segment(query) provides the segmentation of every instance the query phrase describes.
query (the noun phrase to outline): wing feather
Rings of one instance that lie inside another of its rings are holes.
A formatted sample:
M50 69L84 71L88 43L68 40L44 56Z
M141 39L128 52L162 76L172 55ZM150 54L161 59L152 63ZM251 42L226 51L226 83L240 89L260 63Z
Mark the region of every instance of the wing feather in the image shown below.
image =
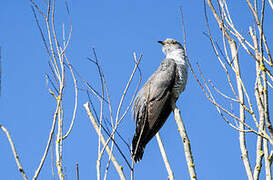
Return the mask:
M133 141L133 154L135 151L135 161L142 159L143 151L146 145L159 130L162 126L168 117L171 112L172 94L172 89L174 84L176 72L176 62L172 59L164 59L158 68L149 79L138 93L136 98L134 102L133 109L134 118L136 122L136 130L135 135Z

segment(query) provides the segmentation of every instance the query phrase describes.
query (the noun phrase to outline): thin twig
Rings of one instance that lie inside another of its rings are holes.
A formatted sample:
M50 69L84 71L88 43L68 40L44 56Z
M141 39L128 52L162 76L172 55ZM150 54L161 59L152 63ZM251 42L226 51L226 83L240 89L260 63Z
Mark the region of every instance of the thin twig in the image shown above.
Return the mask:
M54 169L54 142L51 147L51 167L52 179L55 180Z
M2 85L2 48L0 45L0 95L1 97Z
M50 51L46 41L46 39L41 26L38 19L37 15L34 8L31 6L35 20L36 23L38 27L40 34L41 35L44 46L46 49L48 55L50 59L50 63L53 64L53 63ZM54 75L57 74L55 67L56 66L52 67L54 70Z
M215 43L214 42L214 41L212 37L209 24L207 14L206 5L204 1L204 8L206 24L208 31L209 34L208 35L209 38L215 54L216 54L217 57L222 67L225 71L228 82L231 89L235 97L238 99L238 97L237 93L236 93L230 77L229 72L226 66L221 59L221 58L217 50L217 44ZM230 61L225 59L228 63L230 65L231 65ZM221 53L222 55L223 53L221 51L220 51ZM220 49L218 47L219 51Z
M175 103L173 103L173 107L172 107L174 115L174 117L176 121L181 138L184 145L185 156L186 158L188 169L190 177L191 180L196 180L197 178L195 169L195 165L194 163L189 139L180 114L180 110L177 108ZM182 28L183 33L184 45L185 53L187 57L186 46L186 33L184 24L182 8L180 6L180 12ZM169 177L174 178L171 172L167 171L169 172ZM190 67L190 63L188 59L187 62ZM167 164L165 162L165 164L167 168ZM159 138L159 133L158 136L157 138ZM164 160L164 155L163 158Z
M32 1L34 0L30 0L30 1L33 5L39 12L45 19L46 17L42 11L37 4Z
M129 87L130 87L132 80L137 69L141 59L142 59L142 53L139 57L139 58L136 64L135 65L135 66L132 73L131 74L131 75L123 92L120 101L116 115L116 121L117 123L119 119L120 122L119 117L120 111L125 97Z
M159 131L156 135L156 137L160 151L165 165L166 169L168 173L168 179L171 180L175 180L173 172L170 166L169 162L167 158L167 153L166 155L165 149L160 136Z
M64 140L70 133L73 127L76 116L77 109L78 103L78 90L77 81L75 77L74 73L70 65L70 64L68 65L73 79L74 84L75 96L75 100L73 114L72 118L71 123L67 132L63 137ZM68 60L65 56L65 58L67 61L68 63Z
M100 100L102 97L88 82L83 79L81 75L77 72L76 68L74 68L72 64L70 64L71 68L72 68L74 73L78 76L80 81L84 83L89 90L96 96L98 96L96 97ZM107 104L108 102L107 100L103 98L103 99Z
M79 180L79 165L80 164L76 163L76 174L77 180Z
M50 75L46 74L47 86L48 84L48 80L51 86L52 86L54 90L54 94L58 92L58 91L55 85L52 80L49 76ZM49 87L48 89L50 91L51 91Z
M16 151L15 146L8 131L4 126L0 125L0 127L2 130L6 135L10 144L13 154L14 157L19 171L21 174L24 180L27 180L28 179L26 175L20 162L18 153Z
M67 41L65 42L64 43L63 49L61 51L61 55L63 55L67 48L70 42L72 34L73 27L72 24L72 20L69 9L67 2L68 1L65 1L66 11L67 9L68 16L70 23L70 30Z
M239 102L239 100L235 99L232 98L225 94L215 87L215 86L211 80L209 80L209 82L213 88L214 88L216 92L222 96L227 99L235 102Z
M99 132L99 128L90 109L89 104L88 102L84 104L84 107L94 128L96 132L99 136L99 133L101 137L100 139L101 139L102 144L106 147L106 151L110 157L110 154L112 154L108 145L107 145L105 140L102 134L101 135ZM121 180L125 180L126 179L124 173L123 174L123 170L122 166L119 165L115 157L113 156L115 155L111 155L111 160L119 175L121 179Z
M183 44L186 57L187 55L186 40L186 33L184 23L183 15L182 6L181 5L179 9L180 11L181 24L182 28L183 40Z
M41 169L44 163L46 157L48 153L49 148L51 143L55 128L57 116L58 114L58 109L60 105L60 103L58 100L57 106L55 112L53 116L53 120L51 129L49 135L48 142L47 140L47 145L44 152L43 156L40 162L39 166L35 172L35 174L33 178L33 180L36 180L37 179Z
M114 140L114 136L119 124L120 124L121 120L124 118L130 107L133 101L133 97L131 100L131 101L127 107L127 108L123 114L121 118L119 118L119 115L122 105L123 102L129 87L130 87L132 81L135 73L138 68L138 66L142 57L142 55L141 54L138 60L137 59L136 55L134 52L135 66L133 70L126 86L124 91L123 92L118 109L117 110L115 125L113 128L112 134L111 135L108 139L106 143L106 146L109 142L110 138L113 140ZM111 154L113 150L113 143L111 146ZM108 168L110 160L109 158L107 165ZM101 152L101 154L103 153L105 148L103 148ZM137 91L135 90L134 96L135 96ZM105 174L106 176L107 174L107 168ZM127 163L128 166L130 167L131 166ZM140 83L141 82L139 82L138 87ZM125 161L127 162L127 160Z
M132 54L134 55L134 60L135 66L136 66L139 73L139 79L133 95L130 102L127 107L123 114L119 120L120 121L125 117L129 110L134 100L140 86L142 78L141 70L140 70L139 66L138 66L142 57L142 55L140 55L140 56L137 60L136 53Z
M110 132L103 126L102 127L102 128L108 137L112 139L110 140L112 140L117 148L117 149L121 155L122 157L125 161L129 168L132 169L132 168L129 163L126 157L119 146L115 141L115 140L111 138L111 136ZM97 113L89 97L89 102L91 105L93 112L95 113L96 119L99 119L98 118ZM99 122L98 120L96 122L98 123Z
M110 136L109 137L106 142L106 144L107 146L109 142L114 139L113 137L122 119L118 119L119 113L121 109L121 106L123 102L128 89L131 83L135 73L138 67L138 65L141 59L142 55L141 54L138 60L137 65L136 63L129 79L124 91L123 90L123 94L121 98L119 106L117 110L116 120L115 125ZM101 153L103 153L106 147L105 145L104 147L101 151ZM128 163L126 164L129 166L131 166Z

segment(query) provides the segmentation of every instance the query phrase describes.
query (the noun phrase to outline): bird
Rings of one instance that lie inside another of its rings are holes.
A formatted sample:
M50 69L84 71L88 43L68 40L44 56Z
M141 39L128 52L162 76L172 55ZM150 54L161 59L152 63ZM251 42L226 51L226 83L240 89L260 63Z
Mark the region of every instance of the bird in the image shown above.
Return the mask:
M162 50L166 57L162 61L157 69L138 92L135 98L132 109L133 117L135 121L136 127L134 136L132 142L132 157L135 163L142 159L145 147L148 143L156 134L160 129L166 121L172 111L173 106L176 102L179 96L185 89L187 83L188 71L188 65L187 63L188 59L185 53L183 46L177 41L168 37L165 41L158 41L158 43L162 44Z

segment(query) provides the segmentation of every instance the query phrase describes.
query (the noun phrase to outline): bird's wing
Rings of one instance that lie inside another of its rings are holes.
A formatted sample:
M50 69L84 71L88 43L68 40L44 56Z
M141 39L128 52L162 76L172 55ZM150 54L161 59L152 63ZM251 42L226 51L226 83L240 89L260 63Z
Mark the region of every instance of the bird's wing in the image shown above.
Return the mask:
M165 59L160 66L158 70L159 70L157 74L151 82L150 89L147 106L148 108L148 118L147 116L148 121L149 131L146 136L146 142L144 143L148 143L151 139L159 130L163 125L171 112L172 108L171 106L172 104L172 89L174 85L176 73L176 63L171 59Z
M164 123L171 111L171 91L175 81L176 67L176 62L172 59L164 59L158 68L145 84L138 94L135 100L133 108L134 113L134 117L136 121L136 132L135 136L140 136L140 131L144 128L143 132L140 138L140 142L144 143L144 147L148 142L158 131Z

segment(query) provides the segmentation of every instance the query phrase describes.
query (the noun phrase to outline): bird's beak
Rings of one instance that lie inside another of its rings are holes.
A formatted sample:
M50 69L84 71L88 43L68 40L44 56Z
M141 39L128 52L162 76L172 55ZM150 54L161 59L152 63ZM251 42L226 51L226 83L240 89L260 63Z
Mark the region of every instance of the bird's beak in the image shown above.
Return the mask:
M163 45L165 45L165 42L163 41L159 41L157 42Z

